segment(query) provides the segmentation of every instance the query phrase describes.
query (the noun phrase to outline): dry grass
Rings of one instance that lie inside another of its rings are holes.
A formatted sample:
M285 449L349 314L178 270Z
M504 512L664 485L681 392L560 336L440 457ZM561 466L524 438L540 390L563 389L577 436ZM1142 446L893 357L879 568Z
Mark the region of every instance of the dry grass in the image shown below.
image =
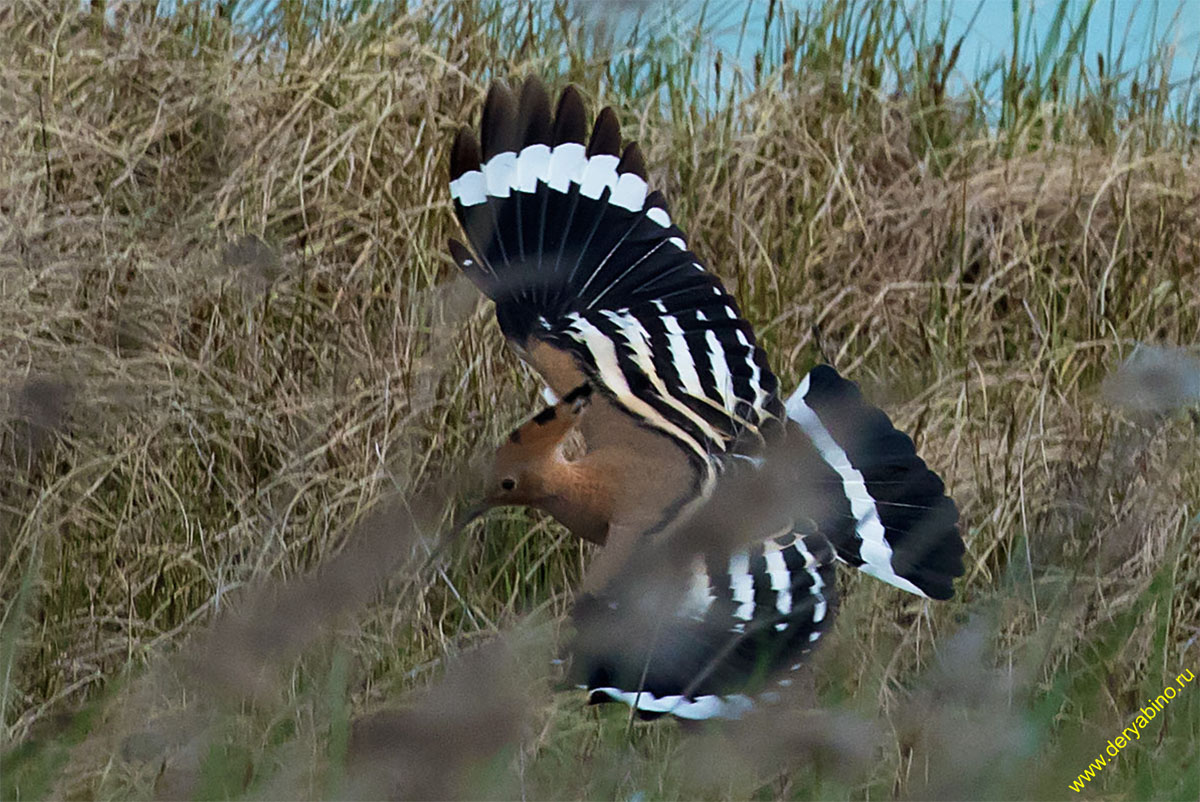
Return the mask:
M344 28L285 2L273 44L252 41L196 3L165 19L125 4L109 26L71 4L23 0L0 10L0 413L0 641L6 798L168 796L519 795L523 796L1058 796L1142 703L1200 655L1200 535L1193 521L1200 498L1195 422L1185 415L1114 408L1100 382L1141 342L1188 346L1200 335L1200 171L1195 165L1196 114L1170 117L1157 99L1103 104L1107 95L1018 97L1022 117L990 130L971 102L946 97L941 68L916 70L885 92L887 3L869 6L876 44L822 39L820 25L794 21L788 50L713 99L686 77L702 67L656 39L607 62L595 31L543 9L507 15L466 2L435 3L412 15L379 10ZM916 440L961 505L970 564L957 602L928 606L878 583L848 578L838 627L814 665L803 706L698 738L664 722L628 728L621 713L585 711L574 693L529 692L551 674L543 641L564 618L587 552L550 523L521 514L497 515L439 547L436 534L472 464L533 407L536 385L507 355L484 303L455 277L443 245L453 229L443 161L453 129L476 115L489 77L535 71L615 107L692 239L754 321L786 386L822 358L860 382ZM1168 710L1157 742L1126 754L1096 782L1109 796L1194 796L1199 788L1200 689ZM502 646L477 655L401 714L387 711L441 674L443 662L515 629ZM862 9L840 7L822 25L843 26Z

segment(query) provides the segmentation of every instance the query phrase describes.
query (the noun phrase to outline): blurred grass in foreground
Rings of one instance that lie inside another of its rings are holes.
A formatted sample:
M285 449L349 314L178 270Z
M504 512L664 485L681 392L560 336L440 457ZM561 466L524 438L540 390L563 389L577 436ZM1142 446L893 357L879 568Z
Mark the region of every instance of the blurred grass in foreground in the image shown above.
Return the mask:
M595 796L1056 798L1165 680L1200 663L1200 479L1194 418L1153 404L1119 408L1121 398L1194 383L1140 367L1117 375L1143 386L1125 397L1101 381L1140 343L1193 345L1200 325L1200 170L1194 165L1200 114L1192 88L1167 84L1169 50L1133 67L1109 54L1097 72L1071 18L1036 53L1015 45L996 112L982 90L990 74L962 78L944 28L897 2L835 2L806 16L772 14L749 73L706 53L703 24L682 40L646 23L625 42L595 9L460 2L272 6L252 34L232 27L232 6L185 1L167 18L139 5L20 2L0 8L0 515L0 797ZM468 468L535 405L536 383L514 364L474 289L457 280L443 245L453 231L443 154L457 125L475 118L489 79L531 72L615 106L695 246L737 295L787 387L820 358L866 386L945 478L962 509L969 565L957 602L927 606L879 583L844 576L842 616L792 704L737 725L686 732L670 721L629 726L623 711L582 709L579 694L552 691L551 650L588 552L547 521L501 513L446 543L438 539ZM1200 692L1186 692L1084 792L1118 798L1195 798L1200 792Z

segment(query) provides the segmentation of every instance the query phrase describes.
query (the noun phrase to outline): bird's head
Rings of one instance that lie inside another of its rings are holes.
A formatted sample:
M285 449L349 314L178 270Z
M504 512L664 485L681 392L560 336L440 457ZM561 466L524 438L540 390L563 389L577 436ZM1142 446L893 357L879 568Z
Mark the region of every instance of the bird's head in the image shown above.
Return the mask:
M556 480L586 449L578 424L590 401L591 385L583 384L553 406L548 407L512 432L506 442L497 449L484 499L487 506L529 505L542 507L555 496Z

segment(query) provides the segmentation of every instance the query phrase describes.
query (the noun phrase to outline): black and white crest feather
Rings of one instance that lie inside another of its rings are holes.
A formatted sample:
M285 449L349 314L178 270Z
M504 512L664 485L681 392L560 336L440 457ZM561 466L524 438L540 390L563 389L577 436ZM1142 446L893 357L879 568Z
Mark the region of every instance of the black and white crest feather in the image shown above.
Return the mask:
M493 85L485 103L479 143L468 128L460 131L451 155L451 196L475 255L453 242L452 254L466 274L496 303L497 318L506 337L523 348L532 337L571 353L591 380L626 411L673 437L706 463L724 453L734 440L784 419L776 379L734 299L688 248L683 232L673 224L662 195L649 189L643 158L636 144L622 145L618 121L610 108L602 110L585 144L586 118L581 97L572 86L564 90L552 119L544 87L533 79L525 82L518 101L500 82Z

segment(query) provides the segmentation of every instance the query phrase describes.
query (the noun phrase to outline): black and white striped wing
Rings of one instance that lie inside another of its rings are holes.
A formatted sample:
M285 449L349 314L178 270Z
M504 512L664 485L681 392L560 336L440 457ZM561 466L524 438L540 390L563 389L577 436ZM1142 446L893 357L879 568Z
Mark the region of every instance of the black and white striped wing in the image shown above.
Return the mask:
M552 116L544 87L534 79L525 82L518 102L500 82L491 87L484 107L480 144L468 128L460 131L452 152L450 189L457 214L474 253L452 241L451 253L465 273L494 301L501 331L524 357L538 341L570 354L586 377L629 413L671 436L705 460L726 451L733 439L783 419L777 381L734 299L689 249L684 234L672 222L662 194L650 189L642 156L635 143L622 148L619 126L611 109L602 110L588 138L583 103L574 87L565 89Z
M953 579L964 574L964 544L958 528L958 508L946 494L943 481L917 454L912 439L895 428L885 413L867 402L855 384L839 376L833 368L823 365L813 368L786 402L790 432L798 435L807 449L795 452L804 455L806 484L816 490L808 495L820 499L819 513L814 516L842 559L864 572L917 595L946 600L953 596Z
M799 668L802 660L831 626L837 604L833 548L822 535L790 532L729 554L696 555L686 589L671 611L654 604L641 604L648 595L637 584L619 583L603 595L578 599L573 615L577 632L573 648L573 670L594 703L624 702L646 717L668 714L685 719L736 718L754 705L755 699L791 682L785 672Z

